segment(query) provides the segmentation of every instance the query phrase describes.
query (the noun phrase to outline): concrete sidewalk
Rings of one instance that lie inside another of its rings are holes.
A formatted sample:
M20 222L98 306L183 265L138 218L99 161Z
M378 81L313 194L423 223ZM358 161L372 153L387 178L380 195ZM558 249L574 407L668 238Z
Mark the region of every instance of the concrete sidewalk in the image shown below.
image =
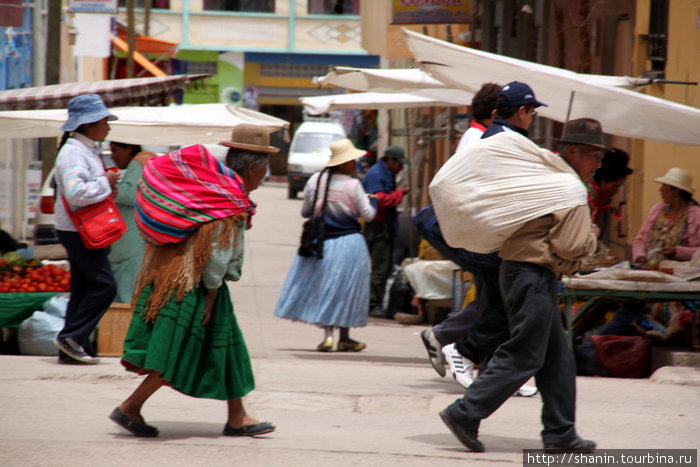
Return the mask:
M246 238L246 257L242 281L230 285L236 312L253 360L257 389L244 399L247 409L255 417L273 422L278 430L259 439L220 437L227 415L224 402L189 398L169 388L161 388L144 407L143 417L160 429L160 437L152 439L137 438L125 433L106 417L142 380L123 370L117 358L105 358L96 366L58 365L53 357L0 356L0 465L15 466L280 466L414 466L509 465L522 463L522 449L541 449L540 398L512 398L481 426L480 436L488 452L468 453L441 422L437 413L463 393L451 377L440 378L430 366L418 334L425 326L404 326L392 321L371 319L367 327L352 331L352 337L367 343L367 349L361 353L315 352L323 333L315 327L276 319L271 315L295 250L300 230L300 200L287 200L285 187L267 185L254 194L260 207ZM700 437L700 373L698 369L670 368L661 370L651 379L578 378L578 432L584 437L596 440L600 448L698 448Z

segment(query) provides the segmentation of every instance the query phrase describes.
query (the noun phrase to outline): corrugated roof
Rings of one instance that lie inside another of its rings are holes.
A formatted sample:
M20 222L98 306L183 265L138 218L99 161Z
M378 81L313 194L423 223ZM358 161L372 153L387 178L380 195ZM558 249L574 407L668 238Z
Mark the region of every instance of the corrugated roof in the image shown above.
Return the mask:
M68 83L11 90L0 91L0 110L17 110L56 109L67 108L68 101L79 94L94 93L99 94L108 107L137 105L148 106L168 105L172 100L174 91L181 90L190 82L212 76L205 74L199 75L173 75L161 77L152 77Z

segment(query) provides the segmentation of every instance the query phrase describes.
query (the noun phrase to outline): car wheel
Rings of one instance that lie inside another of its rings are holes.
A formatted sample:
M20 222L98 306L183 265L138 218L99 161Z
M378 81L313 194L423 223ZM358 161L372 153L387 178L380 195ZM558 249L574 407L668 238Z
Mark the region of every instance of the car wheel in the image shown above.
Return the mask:
M288 190L288 199L296 199L297 190L293 188L289 187Z

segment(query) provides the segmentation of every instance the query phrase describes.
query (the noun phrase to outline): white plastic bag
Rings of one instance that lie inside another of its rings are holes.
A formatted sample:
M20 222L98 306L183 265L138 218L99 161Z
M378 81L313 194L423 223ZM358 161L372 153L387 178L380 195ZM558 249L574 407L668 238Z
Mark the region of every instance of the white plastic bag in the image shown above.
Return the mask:
M50 298L44 303L43 308L44 311L54 316L61 318L65 318L67 307L70 297L70 293L62 293L54 296Z
M58 356L58 351L54 343L56 336L64 326L64 319L42 311L36 311L32 316L21 323L18 333L18 342L20 354L28 355Z
M464 248L475 253L489 253L498 250L506 239L526 222L563 209L587 204L587 194L584 184L574 170L560 157L543 148L516 132L504 132L470 144L463 151L452 156L441 168L430 183L429 190L443 236L450 246Z

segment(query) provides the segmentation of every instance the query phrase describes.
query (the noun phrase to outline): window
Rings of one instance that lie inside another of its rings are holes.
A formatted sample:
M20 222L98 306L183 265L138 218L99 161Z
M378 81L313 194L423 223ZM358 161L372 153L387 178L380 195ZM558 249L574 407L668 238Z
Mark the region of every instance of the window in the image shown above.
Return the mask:
M170 9L170 0L150 0L150 4L151 8L158 9ZM134 8L145 8L146 4L146 0L134 0ZM119 0L119 7L126 8L126 0Z
M308 14L338 14L359 15L359 9L360 0L308 0Z
M649 24L647 59L651 62L651 71L664 71L667 57L667 39L668 21L668 0L651 0Z
M204 0L204 10L215 11L228 11L251 12L265 12L274 13L275 9L275 0Z
M324 64L296 64L274 63L261 63L260 72L260 76L269 77L283 77L306 78L311 78L324 75L328 72L328 65Z

